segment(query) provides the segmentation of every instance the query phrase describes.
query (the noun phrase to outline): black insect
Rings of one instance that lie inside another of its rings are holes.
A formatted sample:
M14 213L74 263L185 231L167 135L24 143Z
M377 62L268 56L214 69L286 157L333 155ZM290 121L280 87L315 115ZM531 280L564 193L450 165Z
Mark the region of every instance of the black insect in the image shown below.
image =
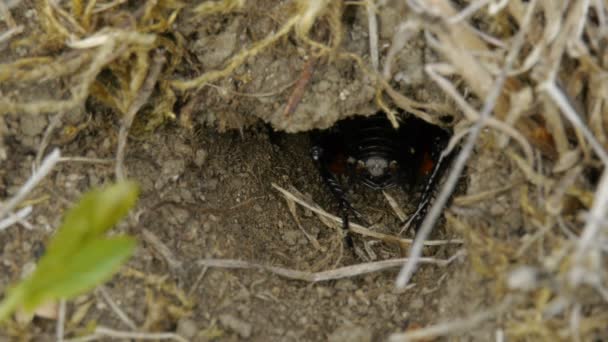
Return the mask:
M339 179L341 175L345 175L351 183L357 181L362 183L373 189L379 190L398 186L408 191L421 184L425 184L417 209L410 217L407 224L416 230L424 217L433 195L434 189L449 161L450 157L441 157L441 153L449 140L451 134L442 128L428 123L411 115L402 119L398 129L394 129L388 120L385 113L381 112L369 117L358 116L340 121L330 129L311 133L311 155L317 166L322 178L338 202L343 222L343 228L348 230L350 213L361 221L367 223L363 216L352 206Z

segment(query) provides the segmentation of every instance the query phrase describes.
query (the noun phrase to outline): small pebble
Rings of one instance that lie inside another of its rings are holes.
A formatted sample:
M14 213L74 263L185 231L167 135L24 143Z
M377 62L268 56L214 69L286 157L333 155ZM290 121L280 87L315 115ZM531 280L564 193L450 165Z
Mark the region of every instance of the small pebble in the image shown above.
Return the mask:
M200 167L204 164L207 159L208 155L208 153L207 151L203 149L200 149L196 151L194 160L195 166L196 164L199 168Z
M192 339L196 336L198 329L195 322L193 320L185 318L183 318L178 321L176 330L177 334L187 339Z
M232 330L238 334L242 338L250 338L252 331L252 325L240 319L229 314L220 315L219 320L222 325Z
M296 244L299 237L300 232L296 230L289 230L291 231L286 231L282 233L281 234L282 240L286 242L286 244L290 246L294 246Z
M372 331L366 328L349 325L345 325L338 328L328 336L328 341L333 342L372 342Z

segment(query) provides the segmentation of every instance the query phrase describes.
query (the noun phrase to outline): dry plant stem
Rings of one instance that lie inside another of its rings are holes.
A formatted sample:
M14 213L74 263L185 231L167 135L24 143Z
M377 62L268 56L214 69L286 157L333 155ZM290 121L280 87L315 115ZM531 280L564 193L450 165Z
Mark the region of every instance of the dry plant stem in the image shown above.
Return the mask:
M460 22L468 18L493 0L479 0L469 4L469 5L455 15L447 19L446 21L451 24L455 24Z
M490 91L477 121L471 129L470 133L459 154L453 164L448 177L440 193L422 223L417 233L415 241L410 250L410 256L407 261L403 266L396 280L397 289L405 287L411 278L415 270L417 260L421 255L425 240L427 239L440 215L442 210L452 193L463 171L467 161L473 150L475 144L487 120L490 116L502 91L506 76L519 52L524 42L526 25L523 25L516 37L511 50L505 61L505 65ZM528 12L526 14L526 21L529 22L536 4L535 0L529 4Z
M550 79L539 85L539 89L543 90L548 93L548 94L558 106L568 121L574 126L580 130L604 165L608 166L608 155L605 150L582 120L580 115L578 114L565 94L558 88L553 79Z
M386 80L390 80L392 75L392 65L395 58L398 52L402 50L410 39L414 34L419 32L420 28L420 22L413 20L409 20L399 24L395 33L392 39L390 48L386 55L384 64L382 72L382 77Z
M470 206L477 203L488 200L496 198L502 194L509 191L520 184L509 184L505 186L498 188L485 191L469 195L454 197L453 204L457 206Z
M245 93L229 90L213 84L207 83L206 85L218 91L220 95L225 96L227 95L227 93L245 97L251 97L255 98L262 97L269 97L278 95L296 84L300 80L298 79L290 82L282 86L277 87L277 89L272 91L256 93Z
M585 277L598 277L600 273L588 275L585 263L591 261L585 259L593 258L593 254L598 253L598 249L595 244L600 235L600 231L605 225L608 206L608 168L605 168L598 185L592 206L589 212L585 226L580 238L577 243L577 249L574 256L574 264L569 275L571 283L576 286L585 281ZM598 270L589 270L594 273Z
M59 149L55 149L45 158L38 169L32 175L13 197L0 207L0 219L2 219L15 209L18 204L22 202L25 198L33 189L54 167L58 161L60 154Z
M296 210L296 206L295 202L285 198L290 212L296 224L316 250L324 252L325 250L319 243L316 238L310 235L304 228L301 224ZM299 197L303 197L301 193L300 193L295 189L289 189L298 195Z
M128 327L133 330L137 330L137 326L130 318L118 305L112 298L105 287L102 285L97 287L97 291L102 297L121 321Z
M379 86L387 93L397 106L425 121L440 126L444 126L440 121L435 119L421 109L426 109L443 113L451 113L452 111L450 106L444 105L439 105L432 103L424 103L413 100L396 91L383 77L369 68L359 55L351 53L340 53L339 58L354 59L363 72L369 77L379 82Z
M313 283L317 282L333 280L358 276L400 266L406 261L406 258L401 258L365 263L343 267L327 271L315 272L309 272L290 269L280 267L268 266L252 262L230 259L206 259L198 261L199 266L223 268L250 269L257 269L264 270L283 277L295 280L299 280ZM462 250L447 259L439 259L427 257L420 259L421 263L437 265L437 266L444 267L465 254Z
M101 326L100 326L95 329L94 334L78 338L63 340L66 342L84 342L102 340L107 340L107 338L125 340L125 339L148 340L171 340L181 342L187 342L189 341L175 333L154 333L136 332L120 331Z
M487 51L486 44L482 41L469 29L467 22L461 22L449 26L432 31L436 34L439 42L440 51L452 64L457 69L459 74L466 80L466 82L480 98L485 98L492 87L492 76L472 54L471 51ZM440 0L432 2L444 17L451 17L456 13L448 0Z
M79 162L83 163L100 164L112 164L116 161L112 159L93 158L85 157L61 157L60 159L59 157L59 162Z
M294 16L276 33L271 35L256 43L249 49L241 52L232 58L225 68L221 70L216 70L208 72L192 80L176 81L172 81L172 86L182 91L194 88L198 88L208 83L229 75L248 58L256 55L264 49L275 42L280 38L290 32L299 20L301 20L299 16Z
M0 114L13 113L22 113L35 114L66 111L78 106L87 98L90 85L94 82L98 74L105 66L124 53L130 44L145 47L151 46L155 40L155 35L130 32L116 30L111 32L98 35L74 42L68 42L68 46L77 49L85 49L97 47L99 49L95 52L93 61L89 64L88 68L79 75L79 85L73 89L71 98L64 100L43 100L32 102L26 102L22 103L13 101L6 97L0 97Z
M570 314L569 325L570 335L574 342L578 342L582 341L580 334L581 312L581 304L579 303L574 304Z
M91 13L93 14L97 14L108 10L118 6L128 1L126 0L115 0L106 4L94 4L95 6Z
M511 307L514 301L512 297L507 297L494 308L476 313L467 318L451 321L452 322L441 323L427 327L418 329L404 333L392 334L389 338L390 342L423 340L432 340L440 336L444 336L466 332L477 327L483 323L494 318Z
M377 72L379 69L379 64L378 41L378 24L376 14L376 8L373 0L366 0L366 8L368 20L369 37L370 55L373 70Z
M171 270L174 271L178 270L182 268L182 262L177 259L172 251L155 235L150 231L144 228L142 231L143 239L150 244L157 253L159 253L166 262Z
M25 218L31 214L32 210L32 206L27 206L23 208L14 213L9 213L7 218L0 220L0 231L1 231L11 226L16 223L22 223Z
M394 197L393 197L388 193L386 191L382 191L382 192L385 197L385 198L394 212L401 222L405 221L407 216L405 214L401 208L398 204Z
M397 243L399 246L411 244L414 240L401 238L390 235L374 232L356 223L350 222L349 225L349 231L365 236L367 236L381 240ZM283 194L288 199L293 201L323 217L331 220L337 223L341 226L342 222L341 218L326 212L313 205L311 205L274 183L271 183L273 187ZM458 239L452 240L430 240L424 241L424 246L433 246L449 244L462 244L464 240Z
M152 93L163 66L166 60L162 52L157 52L154 58L154 62L140 90L138 95L131 104L127 112L123 118L120 130L118 136L118 144L116 156L116 162L115 171L117 180L121 180L125 179L123 162L124 163L125 150L129 131L136 114L139 110L146 102Z
M197 277L194 283L190 289L187 294L188 297L192 297L192 296L197 290L202 280L206 274L209 268L210 267L203 267L203 268Z
M6 23L9 28L9 31L15 29L16 25L16 23L5 1L0 1L0 18Z
M58 318L56 324L56 337L58 342L63 342L64 340L65 316L66 318L66 300L62 299L59 303Z
M15 82L24 82L35 81L39 82L54 79L73 74L82 68L85 64L90 62L94 54L90 51L85 52L77 51L70 51L54 59L45 57L36 57L26 58L9 63L0 64L0 82L4 82L8 81Z
M52 134L56 127L60 124L65 112L61 112L56 114L51 118L50 122L46 128L40 143L35 160L35 164L33 165L39 166L45 151L49 143Z
M461 109L469 121L475 121L479 119L479 115L475 109L467 103L465 99L461 96L451 82L444 77L441 76L440 71L447 71L449 72L450 66L443 64L430 64L425 67L425 70L432 80L436 82L456 103ZM502 132L513 139L518 142L524 152L529 163L533 163L534 158L532 146L530 144L522 134L510 125L495 118L489 117L485 124Z
M22 25L19 25L6 31L1 34L0 33L0 50L3 50L4 48L5 47L1 45L8 41L15 36L23 32L24 28Z

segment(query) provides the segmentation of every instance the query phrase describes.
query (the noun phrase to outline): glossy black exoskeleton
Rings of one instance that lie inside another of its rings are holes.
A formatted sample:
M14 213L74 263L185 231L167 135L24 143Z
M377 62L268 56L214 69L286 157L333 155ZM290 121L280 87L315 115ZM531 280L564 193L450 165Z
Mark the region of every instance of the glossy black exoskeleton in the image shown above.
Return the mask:
M449 161L449 156L441 158L441 153L447 144L451 134L444 129L426 122L411 115L401 120L398 129L393 128L384 112L368 117L359 116L340 121L330 129L311 133L311 155L317 166L322 178L338 202L343 222L343 228L348 229L350 213L366 224L365 218L352 207L347 198L345 190L340 181L340 176L345 175L351 182L355 181L360 182L373 189L379 190L398 186L407 191L424 182L424 187L416 210L406 224L416 230L424 217L433 195L434 189Z

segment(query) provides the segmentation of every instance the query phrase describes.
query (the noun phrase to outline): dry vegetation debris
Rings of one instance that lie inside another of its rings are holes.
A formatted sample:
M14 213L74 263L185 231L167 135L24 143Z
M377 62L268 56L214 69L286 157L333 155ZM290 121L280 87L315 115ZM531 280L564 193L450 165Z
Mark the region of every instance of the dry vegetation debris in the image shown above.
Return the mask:
M443 126L442 117L451 117L455 133L451 147L464 140L451 178L457 179L470 159L468 194L456 198L446 214L447 226L462 235L472 270L489 279L492 296L484 301L499 307L464 320L391 336L395 340L461 333L487 320L495 321L496 333L514 340L584 340L608 336L605 325L608 305L608 278L606 272L608 190L607 155L608 101L608 2L601 0L475 0L255 1L236 0L189 2L171 1L1 1L0 114L19 116L85 112L98 105L121 118L121 133L116 149L116 175L122 177L122 164L128 131L152 131L161 124L176 120L186 128L194 121L211 123L222 129L243 127L261 118L276 128L292 132L328 127L341 118L382 108L396 126L399 109ZM400 285L406 284L422 247L419 242L414 248ZM419 58L422 74L410 73L404 61ZM428 216L420 242L441 212ZM410 56L421 43L428 59ZM409 92L415 87L425 88L431 95ZM447 182L444 191L449 194L455 182ZM351 10L361 14L346 19Z

